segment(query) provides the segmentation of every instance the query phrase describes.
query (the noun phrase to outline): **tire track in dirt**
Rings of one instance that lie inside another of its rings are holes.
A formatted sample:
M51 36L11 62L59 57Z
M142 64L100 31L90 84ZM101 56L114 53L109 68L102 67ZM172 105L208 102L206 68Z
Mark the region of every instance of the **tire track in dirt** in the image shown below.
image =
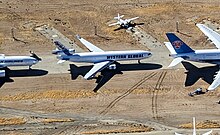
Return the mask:
M130 88L129 88L126 92L119 96L110 103L104 110L100 112L100 115L104 115L108 113L118 102L127 96L132 92L138 87L146 81L153 77L158 73L155 72L153 72L143 78Z
M161 84L162 84L165 77L167 73L167 71L162 71L159 77L155 87L152 92L152 114L154 119L158 119L158 95L159 91L161 88Z

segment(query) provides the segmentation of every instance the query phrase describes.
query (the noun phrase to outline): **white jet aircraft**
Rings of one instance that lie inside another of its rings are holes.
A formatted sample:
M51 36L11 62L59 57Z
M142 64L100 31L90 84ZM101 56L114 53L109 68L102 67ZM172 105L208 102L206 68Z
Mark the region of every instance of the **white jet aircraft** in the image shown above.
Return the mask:
M196 135L196 126L195 117L193 117L193 135ZM212 132L212 130L203 134L201 135L210 135ZM175 132L175 135L183 135L185 134L180 134Z
M0 55L0 69L4 69L2 70L0 70L0 77L5 77L6 75L4 68L10 67L13 66L29 66L29 70L30 69L32 65L36 64L40 61L42 60L36 55L37 54L31 53L31 56L6 56L3 54Z
M140 17L136 17L128 19L123 19L125 20L121 19L125 16L123 15L120 16L118 12L118 16L113 18L116 20L117 20L117 22L112 24L109 24L109 26L119 25L124 28L129 28L131 23L131 21L138 19Z
M106 68L113 70L117 68L115 62L117 61L136 60L140 61L139 60L147 58L151 56L152 54L151 52L142 50L138 50L120 51L104 51L96 46L77 35L77 37L80 41L83 44L87 47L90 52L77 53L76 54L74 50L70 49L68 49L63 45L60 42L56 41L54 42L57 47L57 49L53 51L53 54L58 54L58 57L56 58L61 59L57 62L60 63L61 63L65 61L77 62L94 63L94 65L90 71L83 77L86 79L90 79L95 76L96 73L101 71Z
M171 53L170 56L174 58L174 59L168 67L172 67L175 66L185 60L193 61L198 62L208 63L220 65L220 49L212 49L198 50L194 50L192 49L188 46L180 39L174 34L172 33L166 33L167 36L170 42L165 42L165 44L168 49ZM213 90L217 88L220 84L220 72L217 72L217 75L214 76L214 80L207 90Z

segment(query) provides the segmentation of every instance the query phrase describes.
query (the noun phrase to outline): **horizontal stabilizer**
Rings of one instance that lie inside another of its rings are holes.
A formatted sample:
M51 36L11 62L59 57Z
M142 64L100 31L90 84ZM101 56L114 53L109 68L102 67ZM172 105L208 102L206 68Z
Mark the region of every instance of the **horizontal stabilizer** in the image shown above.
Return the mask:
M168 67L168 68L173 67L182 62L184 59L180 57L175 58L173 61L172 61Z
M115 20L118 20L124 17L124 15L120 15L118 12L118 16L114 17Z

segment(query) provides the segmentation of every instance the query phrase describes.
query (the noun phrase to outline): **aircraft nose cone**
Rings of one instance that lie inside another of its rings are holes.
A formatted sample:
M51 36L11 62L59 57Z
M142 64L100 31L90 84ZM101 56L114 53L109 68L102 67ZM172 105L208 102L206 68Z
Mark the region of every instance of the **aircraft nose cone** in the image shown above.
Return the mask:
M148 56L151 57L152 55L152 53L148 53Z

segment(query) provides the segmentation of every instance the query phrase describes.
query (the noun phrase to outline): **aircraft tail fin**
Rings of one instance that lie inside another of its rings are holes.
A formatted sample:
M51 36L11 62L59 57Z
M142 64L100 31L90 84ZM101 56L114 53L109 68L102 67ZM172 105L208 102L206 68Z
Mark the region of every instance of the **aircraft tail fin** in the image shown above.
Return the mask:
M187 53L194 52L194 50L192 49L179 38L173 33L166 33L167 38L169 39L170 43L177 54L180 53Z
M196 135L196 126L195 117L193 117L193 135Z
M121 15L118 13L118 16L114 17L115 20L118 20L124 17L124 15L119 16Z
M30 51L30 57L32 57L39 61L43 60L34 53L35 52Z
M54 43L56 46L57 47L55 51L54 49L53 55L54 54L60 53L60 51L67 55L72 55L72 53L76 50L66 48L62 43L58 41L54 41Z

